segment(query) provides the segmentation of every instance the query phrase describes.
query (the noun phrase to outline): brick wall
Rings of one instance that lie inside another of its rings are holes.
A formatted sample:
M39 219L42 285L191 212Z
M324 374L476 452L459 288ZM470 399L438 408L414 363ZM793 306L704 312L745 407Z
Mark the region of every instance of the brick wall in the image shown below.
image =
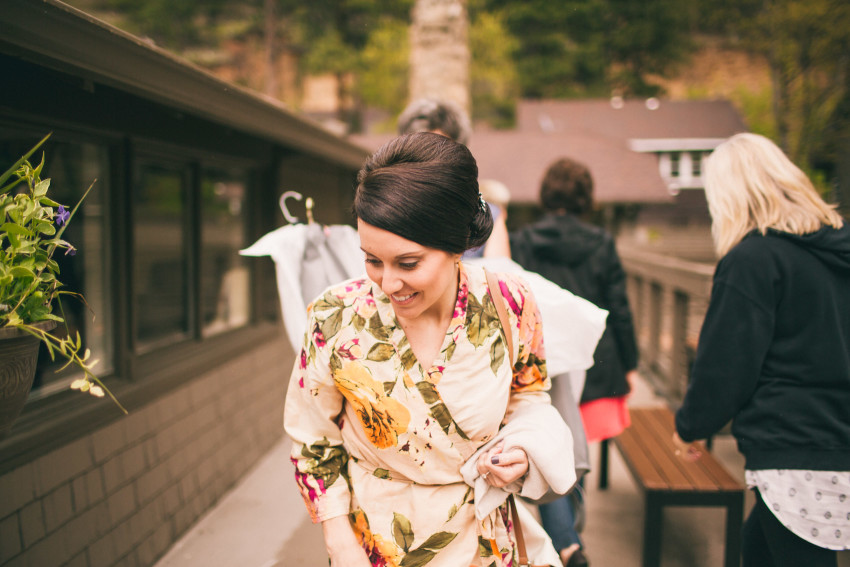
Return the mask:
M0 565L14 567L91 566L150 566L282 436L282 409L292 358L285 341L271 341L135 411L114 423L0 477Z

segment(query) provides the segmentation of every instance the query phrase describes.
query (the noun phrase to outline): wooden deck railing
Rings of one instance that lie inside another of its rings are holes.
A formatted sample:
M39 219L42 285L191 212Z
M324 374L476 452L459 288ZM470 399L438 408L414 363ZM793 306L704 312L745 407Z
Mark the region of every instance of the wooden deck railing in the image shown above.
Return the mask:
M714 265L690 261L670 256L622 247L619 251L627 278L627 288L634 319L640 354L640 370L661 396L668 400L671 406L678 406L687 388L689 369L710 295Z

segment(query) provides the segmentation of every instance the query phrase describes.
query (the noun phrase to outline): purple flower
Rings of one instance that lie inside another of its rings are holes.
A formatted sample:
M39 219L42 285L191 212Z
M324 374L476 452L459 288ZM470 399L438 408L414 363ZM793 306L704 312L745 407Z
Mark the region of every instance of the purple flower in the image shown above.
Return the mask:
M75 256L76 254L76 250L73 246L69 246L65 253L66 256Z
M56 214L55 222L57 226L61 226L65 224L68 220L70 216L70 212L65 209L64 206L60 205Z

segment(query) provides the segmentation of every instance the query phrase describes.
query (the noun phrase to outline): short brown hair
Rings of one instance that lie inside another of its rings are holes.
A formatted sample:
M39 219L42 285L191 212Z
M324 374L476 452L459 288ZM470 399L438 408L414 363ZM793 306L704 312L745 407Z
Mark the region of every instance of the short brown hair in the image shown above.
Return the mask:
M582 215L593 210L593 181L589 169L583 164L569 158L561 158L549 166L541 184L540 197L543 207L548 210L564 210L577 215Z

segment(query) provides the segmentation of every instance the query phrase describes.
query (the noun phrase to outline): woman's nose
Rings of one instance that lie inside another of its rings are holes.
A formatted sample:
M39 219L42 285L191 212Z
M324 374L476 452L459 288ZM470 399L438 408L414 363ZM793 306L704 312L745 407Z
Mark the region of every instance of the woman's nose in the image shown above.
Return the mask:
M394 270L385 268L382 275L381 287L383 292L388 295L395 293L401 290L404 285L399 273Z

